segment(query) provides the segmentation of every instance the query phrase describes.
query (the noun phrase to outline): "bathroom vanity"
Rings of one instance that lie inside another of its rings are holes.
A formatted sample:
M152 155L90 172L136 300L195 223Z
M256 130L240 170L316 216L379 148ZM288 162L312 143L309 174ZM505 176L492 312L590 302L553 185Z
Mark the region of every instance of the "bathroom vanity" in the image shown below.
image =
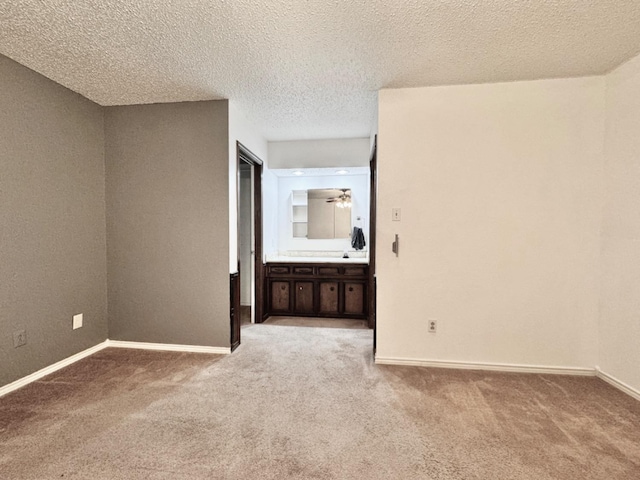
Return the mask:
M364 172L347 177L314 179L283 178L279 185L279 202L285 209L278 218L279 224L278 251L267 255L263 270L263 294L264 316L299 316L369 320L369 298L372 294L370 286L368 252L365 243L356 249L351 239L355 227L368 236L365 219L369 205L369 190L368 169ZM351 254L351 258L342 258L343 254Z
M366 319L368 315L368 265L365 259L345 259L333 261L300 261L270 262L266 264L265 278L266 298L266 315L327 317Z

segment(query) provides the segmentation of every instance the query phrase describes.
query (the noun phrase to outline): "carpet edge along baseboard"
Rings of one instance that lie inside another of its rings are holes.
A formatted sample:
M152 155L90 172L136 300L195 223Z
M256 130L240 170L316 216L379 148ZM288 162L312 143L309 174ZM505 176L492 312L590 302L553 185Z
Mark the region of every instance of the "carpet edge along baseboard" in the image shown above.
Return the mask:
M398 357L387 357L375 355L375 364L388 365L398 365L443 368L492 371L503 372L526 373L595 376L597 371L594 368L576 367L544 366L533 365L490 363L454 361L428 360Z
M14 391L40 379L106 348L125 348L149 350L215 354L224 355L231 354L230 347L215 347L188 345L148 343L144 342L137 342L106 340L94 346L63 359L28 375L18 379L6 385L0 387L0 397Z
M640 401L640 391L625 383L613 376L604 372L598 367L591 368L573 367L545 366L510 364L500 364L473 362L446 361L396 357L388 357L375 355L375 364L382 365L410 366L457 369L478 370L501 372L540 374L573 375L576 376L595 376L628 395Z
M596 376L607 383L621 391L640 401L640 390L636 389L613 376L604 372L598 367L596 367Z
M63 359L28 375L1 387L0 388L0 397L25 386L72 364L93 354L107 347L107 341L100 342L101 343Z
M231 353L230 347L217 347L192 345L170 344L166 344L142 342L137 342L113 340L106 340L107 347L120 348L127 348L149 350L182 352L215 354L226 355Z

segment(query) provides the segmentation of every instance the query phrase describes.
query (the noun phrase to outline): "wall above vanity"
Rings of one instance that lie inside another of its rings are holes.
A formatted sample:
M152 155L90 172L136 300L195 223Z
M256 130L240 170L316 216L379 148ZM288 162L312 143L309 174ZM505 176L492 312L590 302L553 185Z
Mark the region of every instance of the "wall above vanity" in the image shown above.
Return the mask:
M371 152L370 137L363 138L351 138L308 140L282 141L268 142L268 155L270 168L275 169L298 168L304 168L308 169L328 166L335 167L368 167Z

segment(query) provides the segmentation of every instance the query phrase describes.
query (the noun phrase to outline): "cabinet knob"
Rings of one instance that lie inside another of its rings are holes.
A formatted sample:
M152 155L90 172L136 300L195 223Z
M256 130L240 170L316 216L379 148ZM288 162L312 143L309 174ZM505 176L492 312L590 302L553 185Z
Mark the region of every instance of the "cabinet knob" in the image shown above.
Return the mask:
M353 291L353 287L349 287L349 291L352 292Z
M285 290L285 286L283 284L281 287L281 290Z
M303 287L301 286L300 285L299 290L303 290Z
M334 287L330 287L330 291L334 291L335 288Z

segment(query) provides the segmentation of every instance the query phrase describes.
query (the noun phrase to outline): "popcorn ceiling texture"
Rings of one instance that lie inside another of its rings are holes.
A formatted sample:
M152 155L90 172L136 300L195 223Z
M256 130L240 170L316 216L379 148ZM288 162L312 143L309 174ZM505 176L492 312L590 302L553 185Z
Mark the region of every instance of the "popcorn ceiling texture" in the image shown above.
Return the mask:
M468 0L434 1L412 0L353 0L349 1L303 0L189 0L0 0L0 52L102 105L115 105L229 98L261 127L268 140L369 136L376 103L376 92L379 88L494 82L602 74L640 52L640 3L636 0Z

